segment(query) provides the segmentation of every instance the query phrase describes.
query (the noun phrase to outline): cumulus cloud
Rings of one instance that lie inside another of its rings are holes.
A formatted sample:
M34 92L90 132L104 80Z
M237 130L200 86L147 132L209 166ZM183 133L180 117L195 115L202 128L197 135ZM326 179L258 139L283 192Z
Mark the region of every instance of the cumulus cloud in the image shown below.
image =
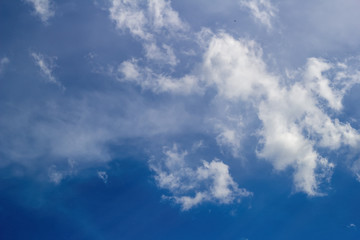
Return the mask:
M337 149L342 146L357 147L360 142L360 134L347 123L341 123L338 119L327 113L327 107L337 111L341 110L341 99L350 85L342 83L348 79L338 76L349 76L340 69L332 79L328 79L329 72L336 70L329 64L320 59L311 58L297 81L284 85L281 77L268 72L267 67L262 59L261 50L253 41L245 40L237 40L226 34L222 33L211 40L207 51L204 56L203 70L209 84L215 86L219 96L237 104L244 102L250 102L256 110L262 125L257 155L271 162L276 170L282 171L291 166L294 170L294 182L296 191L302 191L310 195L320 194L318 187L321 181L328 179L331 174L334 165L316 151L320 148ZM221 137L221 144L227 143L233 146L236 131L227 131ZM358 79L351 78L351 84L357 83Z
M200 67L192 73L182 77L174 78L155 73L152 69L146 66L139 66L137 60L125 61L118 67L118 73L122 74L119 80L125 82L132 82L155 93L167 92L187 94L203 93L209 89L216 89L216 100L230 107L230 111L223 111L224 116L211 116L209 122L213 124L216 134L215 138L221 148L227 147L231 149L233 157L239 157L243 136L251 134L242 123L242 117L247 112L232 114L233 109L239 109L239 105L247 105L252 108L261 125L259 129L255 129L259 141L257 149L257 156L271 162L277 171L283 171L290 168L294 171L293 178L295 191L304 192L311 196L321 195L320 184L330 180L334 164L318 152L322 149L336 150L343 146L357 147L360 142L360 134L350 124L341 122L336 116L342 110L342 100L347 91L355 84L360 83L359 72L349 68L346 62L340 63L331 63L319 58L309 58L306 65L301 69L293 73L291 79L284 79L284 76L268 71L268 67L263 58L262 48L253 40L245 39L237 39L224 32L215 34L208 30L202 30L199 34L199 43L204 51ZM205 198L202 192L192 198L185 197L183 201L199 203Z
M272 29L272 24L273 20L276 15L277 10L272 4L270 0L240 0L240 4L248 9L251 13L255 20L259 22L269 29L269 30Z
M207 82L209 86L215 86L218 91L218 95L223 98L234 101L243 100L249 100L250 98L262 96L267 89L276 89L277 82L274 76L267 73L265 64L262 60L262 50L254 41L241 39L237 40L225 33L221 33L212 37L203 58L203 63L202 76Z
M161 162L155 159L150 160L150 167L156 174L155 178L159 186L160 187L168 190L172 194L168 196L163 197L172 200L181 205L182 210L188 210L204 202L213 202L221 204L232 204L235 200L240 201L241 199L252 195L253 194L245 189L239 187L230 174L228 165L217 159L210 161L212 162L202 161L201 165L195 168L190 167L186 160L188 156L188 152L179 150L176 144L171 148L164 148L163 154L166 156Z
M58 85L60 88L65 89L61 83L55 78L53 74L53 70L55 66L54 62L54 58L51 58L43 55L39 53L32 52L31 55L32 56L35 63L40 69L41 73L48 82Z
M50 17L54 16L55 13L53 9L53 3L49 0L25 0L28 2L32 4L34 8L36 14L41 18L42 22L47 23Z

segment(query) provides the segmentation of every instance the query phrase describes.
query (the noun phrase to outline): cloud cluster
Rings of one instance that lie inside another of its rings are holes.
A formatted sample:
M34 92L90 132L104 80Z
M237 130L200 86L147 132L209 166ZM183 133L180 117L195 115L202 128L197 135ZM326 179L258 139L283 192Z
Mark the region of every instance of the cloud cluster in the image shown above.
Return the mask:
M167 0L110 0L109 17L119 31L129 34L142 44L144 50L142 58L126 60L109 69L107 73L119 82L122 95L115 89L103 91L82 92L78 98L54 98L42 105L32 104L29 109L24 105L15 109L7 106L2 108L9 110L0 120L2 131L0 137L1 153L14 159L39 158L74 159L78 162L108 161L112 158L109 146L120 139L135 138L154 138L161 135L165 138L171 135L200 132L215 141L221 150L230 149L231 155L225 157L242 158L243 140L249 136L255 137L257 142L254 147L257 157L270 162L276 171L289 171L293 173L294 190L313 196L322 195L321 183L329 181L336 163L327 153L344 147L357 149L360 142L360 133L340 116L343 109L343 98L352 86L360 82L360 74L355 65L347 62L328 61L320 58L309 58L303 67L285 74L280 71L270 71L261 46L250 38L237 38L223 30L215 31L205 28L198 32L192 31ZM229 166L217 159L199 164L197 159L193 160L186 151L181 151L175 146L164 150L164 158L150 160L150 165L156 176L159 187L169 190L169 197L186 210L205 202L228 204L252 194L238 187L230 174ZM277 10L268 0L249 0L241 2L261 24L271 30ZM62 84L54 75L54 59L33 51L31 57L46 80L63 88ZM54 14L50 2L29 0L45 23ZM71 173L56 166L50 168L48 176L52 182L58 183ZM352 165L355 175L360 176L360 160ZM106 183L108 178L106 172L98 171L98 177ZM0 73L9 59L3 58L0 63ZM202 145L198 143L193 146L194 151ZM131 87L132 83L146 92ZM187 55L186 61L182 61L181 56Z
M325 149L336 150L343 146L357 147L360 142L360 134L348 123L342 123L338 118L334 117L342 108L342 98L349 88L359 82L359 75L356 71L351 73L345 63L332 64L322 59L310 58L304 68L298 71L294 79L285 79L281 76L268 71L266 63L262 60L262 49L255 41L244 39L236 39L226 33L212 34L207 44L201 64L201 70L191 76L185 76L194 80L189 84L178 79L171 81L165 81L158 75L138 74L142 71L152 72L149 70L142 70L131 62L126 62L122 69L128 79L134 79L135 83L141 86L147 86L156 93L164 91L172 92L178 89L186 89L186 93L204 92L208 89L215 88L217 92L216 97L227 103L233 110L239 105L250 104L254 110L262 125L257 131L259 139L257 155L272 163L276 170L281 171L291 168L294 172L294 181L295 191L302 191L311 196L322 194L319 188L321 183L330 179L334 165L325 157L318 153L319 149ZM251 134L241 123L241 117L233 119L234 124L229 124L229 120L218 119L215 126L219 131L216 140L220 146L229 146L236 157L241 147L241 136ZM203 91L191 91L192 86L195 90L203 87ZM227 119L231 119L231 112Z
M53 5L51 1L52 0L25 0L28 2L32 4L34 8L35 12L41 19L43 23L47 23L48 21L55 13L53 9Z
M340 111L342 106L341 101L347 90L354 84L359 82L359 74L352 75L348 73L344 64L333 65L321 59L310 58L306 66L299 75L297 80L284 85L280 76L269 73L261 55L261 50L253 41L243 40L237 40L226 34L220 34L211 40L207 51L204 56L204 73L209 83L215 85L219 95L236 105L245 102L250 102L256 110L262 124L257 155L271 162L276 170L284 170L290 167L294 169L294 183L297 191L302 191L310 195L320 194L318 188L322 178L327 180L334 165L318 153L317 148L328 148L332 150L338 149L342 146L349 146L355 148L360 144L360 136L358 131L352 128L349 123L342 123L327 112ZM330 69L336 73L331 80L328 76ZM233 139L234 133L229 132L228 139ZM229 140L230 145L234 144Z
M150 159L150 167L156 174L155 178L159 186L160 187L168 190L173 195L169 196L164 196L164 198L172 200L181 205L182 210L187 210L204 202L215 202L221 204L228 204L232 203L236 200L240 203L241 198L248 197L253 194L245 189L239 187L230 174L228 165L217 159L213 160L210 162L202 161L202 165L195 168L190 167L186 160L188 153L187 151L180 151L176 144L171 148L165 147L163 153L166 157L161 161L154 159ZM193 164L196 161L192 160Z
M216 100L225 103L229 111L225 111L226 116L213 116L210 122L215 123L216 140L220 147L228 146L232 151L234 157L238 157L241 147L242 136L251 134L255 131L258 137L257 156L271 162L276 170L281 171L291 168L294 172L293 178L295 191L301 191L311 196L321 195L320 183L330 180L334 164L318 152L324 149L336 150L343 146L358 147L360 140L360 134L348 123L343 123L335 116L342 110L342 98L350 88L360 80L358 71L350 71L346 63L331 63L319 58L309 58L305 67L296 71L292 78L268 71L268 67L262 56L262 49L255 41L247 39L236 39L223 31L215 34L208 30L205 37L204 31L193 35L203 36L198 43L203 52L196 52L203 56L195 71L182 77L173 78L154 73L151 67L138 65L136 60L126 61L121 64L118 70L123 76L122 81L132 82L155 93L166 92L181 92L185 94L194 94L203 93L210 89L216 89ZM117 23L118 28L127 28L134 35L148 41L162 28L173 33L183 28L177 14L168 14L172 11L169 3L156 5L154 1L148 1L145 10L140 10L139 2L114 1L111 10L111 16ZM249 9L254 17L268 28L272 29L272 21L277 10L270 1L264 0L241 1L241 4ZM246 113L232 112L240 105L250 105L261 125L258 129L248 130L242 123L242 115L246 116ZM200 193L193 198L183 198L190 202L199 203L204 198ZM126 14L137 17L136 25L123 19ZM163 22L164 16L171 16L177 20ZM157 7L158 11L150 10L152 5ZM182 198L176 198L178 202Z

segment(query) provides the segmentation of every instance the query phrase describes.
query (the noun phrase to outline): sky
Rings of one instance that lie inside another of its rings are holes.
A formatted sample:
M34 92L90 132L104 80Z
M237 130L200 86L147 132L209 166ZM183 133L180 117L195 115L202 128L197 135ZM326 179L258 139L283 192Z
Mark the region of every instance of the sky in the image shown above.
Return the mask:
M274 239L360 239L360 94L360 2L356 0L277 1L273 0L77 0L2 0L0 4L0 239L84 239L105 240L122 239L210 239L251 240Z

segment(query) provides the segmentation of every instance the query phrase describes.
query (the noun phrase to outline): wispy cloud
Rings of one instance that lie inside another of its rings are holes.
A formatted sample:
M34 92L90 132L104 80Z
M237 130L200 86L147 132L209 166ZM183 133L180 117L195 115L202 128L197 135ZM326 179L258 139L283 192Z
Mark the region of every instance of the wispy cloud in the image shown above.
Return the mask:
M347 225L347 228L352 229L357 229L357 226L353 223L349 223L351 224Z
M74 160L70 159L67 160L67 164L65 167L61 168L60 168L56 165L55 164L51 166L48 170L48 175L50 182L51 182L57 185L59 184L65 179L69 177L74 176L77 172L76 168L75 167L76 163Z
M108 181L108 176L106 172L107 171L97 171L97 174L100 179L106 184Z
M52 4L51 0L25 0L28 2L32 4L34 8L35 12L41 19L43 23L47 23L48 21L55 13L53 9L53 2Z
M171 92L177 94L188 94L201 91L199 84L195 76L191 75L186 75L180 78L174 78L170 76L163 74L156 73L150 68L138 66L137 60L133 59L131 60L122 62L114 72L110 73L115 76L119 81L124 82L131 82L136 84L140 86L146 90L150 90L157 93L166 92Z
M40 71L41 73L48 82L53 83L57 85L62 89L65 90L64 86L53 76L53 70L55 66L54 62L54 58L50 58L39 53L32 52L31 55L32 56L35 63L40 69Z
M131 34L145 40L150 40L156 36L153 35L162 30L168 31L170 33L177 31L183 30L187 28L186 24L180 20L177 12L172 9L169 1L163 0L152 0L142 1L136 0L132 1L122 0L112 0L110 10L110 18L115 22L118 29L124 30L129 30Z
M275 18L277 10L272 4L270 0L241 0L240 3L243 7L245 7L249 10L256 21L257 21L266 27L270 30L272 29L273 19Z
M145 56L149 59L157 61L163 64L168 64L174 67L178 62L178 61L170 44L166 44L166 39L163 34L164 32L168 35L173 35L177 32L187 30L187 25L179 17L177 12L173 10L170 4L170 1L162 0L154 0L142 1L136 0L132 1L120 0L112 0L109 10L111 19L115 22L117 28L123 32L128 31L142 42L146 52Z

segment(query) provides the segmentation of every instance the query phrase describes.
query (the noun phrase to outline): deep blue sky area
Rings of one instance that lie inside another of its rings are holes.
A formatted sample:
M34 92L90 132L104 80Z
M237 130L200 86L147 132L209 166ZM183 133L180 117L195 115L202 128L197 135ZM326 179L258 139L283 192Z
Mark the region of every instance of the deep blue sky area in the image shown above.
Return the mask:
M360 239L360 110L359 106L360 78L360 4L358 0L301 1L253 0L196 0L78 0L1 0L0 5L0 240L41 239L89 239L93 240L136 239L227 239L232 240L295 239Z
M112 170L108 172L110 181L106 187L98 178L86 175L78 179L64 181L61 186L54 187L26 178L19 180L10 180L2 170L1 187L1 239L49 239L170 239L195 239L199 238L216 239L262 239L270 237L272 239L302 239L307 238L334 239L338 238L355 239L359 236L358 230L347 227L349 222L359 223L359 210L358 203L360 199L358 192L351 190L359 187L359 183L354 183L352 178L346 177L346 173L339 171L334 173L333 182L333 188L339 189L330 192L328 196L316 199L310 199L302 195L292 195L276 186L284 185L285 177L278 177L274 180L266 182L262 180L252 180L247 186L260 192L257 196L252 199L233 206L214 206L209 203L187 212L180 212L177 207L164 201L159 201L161 194L151 180L149 171L140 163L133 159L114 160L111 165ZM340 188L346 186L346 190Z

